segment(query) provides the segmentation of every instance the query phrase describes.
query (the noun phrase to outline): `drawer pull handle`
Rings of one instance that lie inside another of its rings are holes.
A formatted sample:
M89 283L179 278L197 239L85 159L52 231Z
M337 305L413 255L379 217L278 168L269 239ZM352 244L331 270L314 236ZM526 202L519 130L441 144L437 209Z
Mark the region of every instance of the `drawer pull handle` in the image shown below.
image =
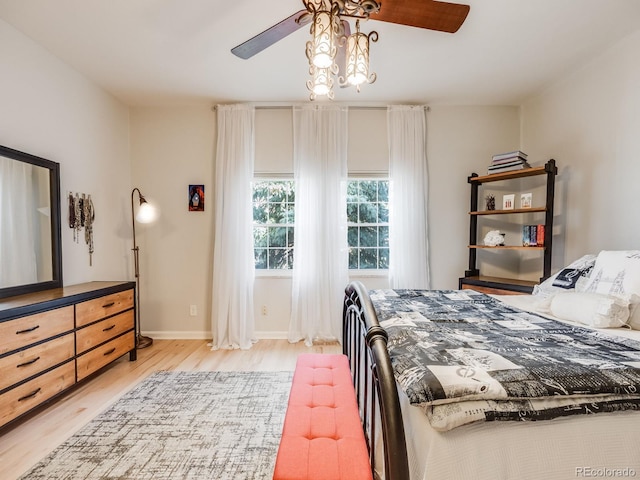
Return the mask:
M115 347L111 349L103 354L105 356L107 356L113 353L113 351L114 353L116 349Z
M116 324L112 325L103 329L103 332L106 332L113 329L114 327L115 329L115 325Z
M41 389L39 386L38 388L29 394L26 395L18 399L18 401L23 401L31 398L38 394L41 390Z
M103 308L108 308L116 304L113 301L111 302L104 305L103 304Z
M41 357L37 357L31 360L17 365L16 367L18 368L27 366L33 364L38 361Z
M16 334L21 334L28 333L34 331L39 328L40 328L40 325L36 325L31 328L23 330L17 331Z

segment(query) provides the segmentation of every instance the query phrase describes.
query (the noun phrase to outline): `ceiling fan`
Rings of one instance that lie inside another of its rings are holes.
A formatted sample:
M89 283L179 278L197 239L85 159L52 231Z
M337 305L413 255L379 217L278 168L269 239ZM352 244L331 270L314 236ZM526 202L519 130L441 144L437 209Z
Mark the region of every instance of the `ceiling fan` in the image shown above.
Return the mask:
M344 18L367 19L450 33L455 33L464 22L470 9L469 5L430 0L383 0L379 2L375 0L333 0L339 7L339 15L345 25ZM311 22L313 18L313 9L318 0L301 0L306 8L295 13L269 28L232 49L232 53L242 59L248 59Z

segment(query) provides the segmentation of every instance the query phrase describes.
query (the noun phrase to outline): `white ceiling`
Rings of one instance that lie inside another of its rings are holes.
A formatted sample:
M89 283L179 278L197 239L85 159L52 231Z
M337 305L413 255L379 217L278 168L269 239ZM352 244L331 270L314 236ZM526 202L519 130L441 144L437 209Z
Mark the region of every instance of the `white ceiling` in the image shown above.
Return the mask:
M301 0L0 0L0 17L128 105L166 105L198 103L257 102L302 102L308 100L308 65L304 51L309 34L306 26L247 61L230 54L230 49L302 8ZM457 33L449 34L373 21L363 23L361 31L377 30L380 38L371 48L371 68L378 76L376 83L364 86L359 94L352 88L336 88L335 101L351 103L424 103L516 105L560 76L573 70L640 27L640 0L461 0L471 6L469 17Z

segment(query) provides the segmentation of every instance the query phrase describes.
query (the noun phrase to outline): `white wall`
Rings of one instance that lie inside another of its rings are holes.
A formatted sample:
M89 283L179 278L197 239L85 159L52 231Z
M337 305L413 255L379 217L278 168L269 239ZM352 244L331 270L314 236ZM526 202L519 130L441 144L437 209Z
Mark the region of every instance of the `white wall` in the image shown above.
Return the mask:
M525 151L544 157L549 156L556 158L559 166L556 206L556 222L560 225L554 231L554 248L553 271L586 253L596 253L603 249L640 249L640 223L638 219L638 180L640 176L640 64L637 53L640 49L640 32L636 32L593 60L587 65L557 82L541 94L527 101L522 108L522 146Z
M471 173L485 174L494 153L510 151L519 148L519 110L515 107L499 107L433 106L428 116L428 125L429 203L430 255L431 261L432 289L449 289L458 288L458 280L468 268L470 189L467 179ZM504 257L489 258L490 262L480 262L480 254L478 265L484 275L496 274L494 265L504 265Z
M142 225L136 230L140 245L140 266L141 322L142 330L157 338L207 338L210 334L210 313L213 242L213 188L215 125L215 114L209 106L180 108L134 108L131 114L131 150L133 162L133 181L147 199L159 207L160 217L154 224ZM205 211L188 212L188 188L190 184L205 184ZM190 315L190 305L196 305L196 316Z
M186 198L188 183L205 183L207 199L212 198L215 133L215 113L208 107L183 108L134 108L131 115L133 178L144 194L158 203L163 214L156 224L141 230L141 265L143 330L156 337L205 338L210 337L210 319L213 204L207 200L205 212L187 212ZM457 281L467 267L469 188L466 179L471 172L485 170L493 153L519 147L519 110L515 107L453 107L437 106L428 113L428 153L430 184L430 214L431 269L434 288L457 288ZM386 171L388 162L386 123L386 110L354 109L349 112L349 168L351 172ZM256 110L256 173L272 175L292 175L292 122L290 109ZM282 337L287 330L290 312L291 281L289 277L257 276L255 287L256 330L261 337ZM386 288L388 284L386 277L358 277L368 288ZM190 317L188 307L197 304L198 316ZM266 307L267 315L262 315L262 306Z
M5 22L0 19L0 144L60 163L61 176L62 214L63 278L65 285L94 280L129 280L130 244L129 211L130 173L128 108L119 102ZM69 191L91 194L96 208L96 217L94 225L95 252L93 256L93 266L89 266L88 250L84 240L77 244L73 240L72 230L67 227L68 210L65 195Z

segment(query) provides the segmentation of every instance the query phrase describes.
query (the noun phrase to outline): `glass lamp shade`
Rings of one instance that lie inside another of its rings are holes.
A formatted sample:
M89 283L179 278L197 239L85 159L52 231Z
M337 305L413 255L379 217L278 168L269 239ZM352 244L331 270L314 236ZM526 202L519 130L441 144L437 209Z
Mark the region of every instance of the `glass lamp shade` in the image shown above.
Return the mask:
M139 223L150 223L156 220L158 216L158 212L156 208L145 200L141 204L135 217Z
M312 80L307 81L307 85L311 92L310 99L312 100L319 96L326 96L332 100L334 97L333 87L334 81L332 77L331 69L327 68L319 68L311 66Z
M367 35L359 31L359 21L356 24L356 33L349 35L346 40L346 51L347 55L346 59L345 78L342 82L355 86L358 92L361 85L365 83L373 83L376 79L376 73L369 74L369 64L370 42L376 42L378 38L378 34L374 31Z
M355 86L360 85L368 81L369 71L369 40L367 35L358 32L351 35L347 38L347 54L346 77L348 83Z
M314 16L312 30L313 39L312 40L311 58L310 59L313 65L319 68L329 68L333 64L337 50L335 36L335 28L336 18L330 11L317 11Z

